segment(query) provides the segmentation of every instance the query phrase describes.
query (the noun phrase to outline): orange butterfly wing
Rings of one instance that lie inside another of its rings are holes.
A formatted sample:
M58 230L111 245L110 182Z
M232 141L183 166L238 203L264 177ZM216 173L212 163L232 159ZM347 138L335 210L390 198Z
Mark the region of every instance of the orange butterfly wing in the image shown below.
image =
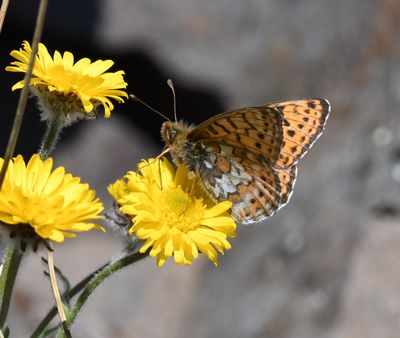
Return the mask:
M303 157L308 150L314 143L321 134L325 126L330 110L330 105L328 101L324 99L302 99L297 100L275 103L268 105L277 109L281 112L282 116L283 140L280 152L279 158L274 165L279 168L288 168L296 164L301 157Z
M188 140L194 142L209 142L228 145L233 147L235 151L239 152L244 148L249 153L261 158L270 164L274 164L278 159L280 152L283 139L282 120L282 115L278 108L266 106L242 108L216 115L198 125L187 136Z
M251 223L260 221L272 215L282 204L282 188L278 171L273 169L267 162L255 161L245 155L243 156L233 156L231 147L224 144L204 141L201 143L205 148L201 160L204 164L197 164L200 181L213 199L219 202L226 200L230 200L233 204L232 209L232 216L243 223Z
M251 223L260 221L270 216L289 201L295 180L297 171L296 164L322 132L329 112L329 103L323 99L307 99L277 103L258 107L252 107L235 110L217 115L205 121L193 129L187 136L188 141L202 148L202 157L197 159L199 171L198 173L205 188L215 201L229 200L233 202L232 213L235 218L243 223Z

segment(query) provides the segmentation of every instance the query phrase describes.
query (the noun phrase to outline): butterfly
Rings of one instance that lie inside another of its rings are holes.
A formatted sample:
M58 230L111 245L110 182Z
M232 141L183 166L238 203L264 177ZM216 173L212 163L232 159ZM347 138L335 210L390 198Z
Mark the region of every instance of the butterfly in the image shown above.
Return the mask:
M161 136L176 165L184 165L199 178L204 189L216 203L226 200L232 201L232 217L243 224L248 224L262 221L271 216L288 202L291 196L297 173L297 164L322 133L330 111L330 104L326 99L312 98L273 103L260 106L243 108L216 115L195 126L191 126L183 122L164 122L161 129Z

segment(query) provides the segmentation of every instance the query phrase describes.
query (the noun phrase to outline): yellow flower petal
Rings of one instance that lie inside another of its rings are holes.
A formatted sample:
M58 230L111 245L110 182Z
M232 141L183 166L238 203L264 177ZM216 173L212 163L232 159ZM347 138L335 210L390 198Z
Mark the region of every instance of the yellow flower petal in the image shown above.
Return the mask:
M206 218L211 218L221 214L229 210L232 206L232 202L228 201L224 201L220 203L207 210L204 216Z

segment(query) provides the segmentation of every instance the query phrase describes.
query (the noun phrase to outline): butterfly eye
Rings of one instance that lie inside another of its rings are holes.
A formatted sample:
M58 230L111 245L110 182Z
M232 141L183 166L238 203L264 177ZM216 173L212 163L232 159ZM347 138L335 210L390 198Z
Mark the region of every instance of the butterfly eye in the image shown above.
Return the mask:
M173 141L175 139L177 132L177 130L173 128L169 129L167 134L168 136L169 141Z

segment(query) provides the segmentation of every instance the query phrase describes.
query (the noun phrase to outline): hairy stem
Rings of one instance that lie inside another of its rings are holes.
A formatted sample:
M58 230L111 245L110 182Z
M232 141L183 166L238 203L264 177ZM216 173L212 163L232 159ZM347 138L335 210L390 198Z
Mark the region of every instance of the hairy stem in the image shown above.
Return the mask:
M116 261L111 263L102 269L99 273L95 275L87 285L80 295L77 300L67 317L68 326L71 327L72 324L77 315L89 297L96 288L108 277L115 272L146 257L149 255L146 253L135 252L123 257ZM65 338L64 332L60 332L56 338Z
M3 330L5 322L7 317L12 294L16 278L23 255L23 254L19 247L15 244L9 246L6 256L5 261L2 268L0 280L0 295L1 299L0 316L0 330Z
M46 132L42 140L41 146L40 146L39 150L39 154L42 160L46 160L50 155L55 148L57 142L59 137L60 131L61 131L63 127L63 123L61 122L59 117L58 117L53 120L49 122L48 121Z

